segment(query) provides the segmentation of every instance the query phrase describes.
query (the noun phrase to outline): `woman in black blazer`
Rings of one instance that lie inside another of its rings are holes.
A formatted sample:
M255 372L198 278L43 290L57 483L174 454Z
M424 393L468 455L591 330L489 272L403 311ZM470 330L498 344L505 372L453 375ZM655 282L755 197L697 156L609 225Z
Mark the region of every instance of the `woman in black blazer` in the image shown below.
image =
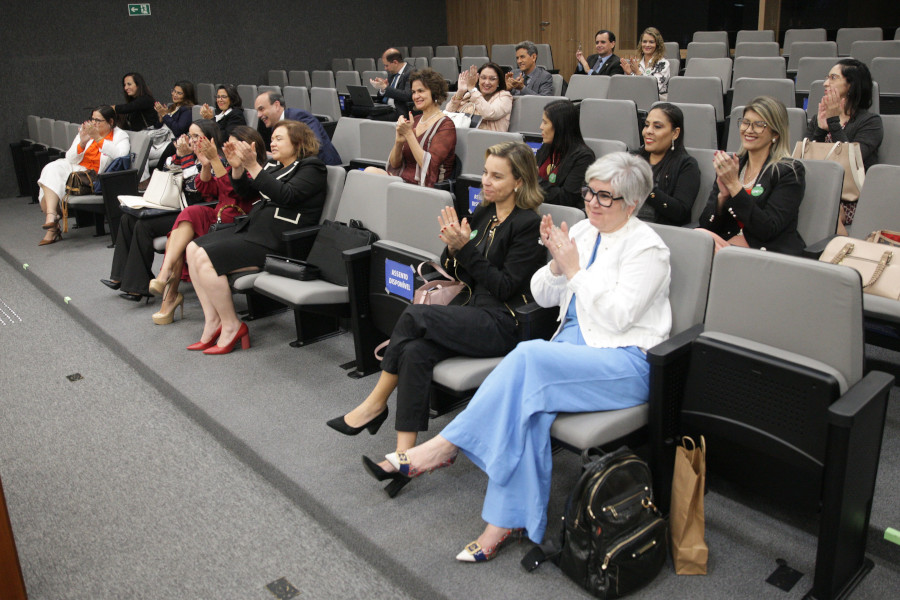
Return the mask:
M538 170L539 184L544 192L544 203L571 206L584 210L584 200L581 194L586 169L592 164L595 158L593 151L585 144L580 130L578 109L570 100L559 100L549 103L545 107L540 126L543 142L536 155Z
M805 191L805 172L802 163L789 158L788 137L788 118L784 104L770 97L764 96L755 99L748 104L739 123L742 145L739 156L718 151L714 157L717 178L706 207L700 218L700 226L715 236L717 249L729 245L749 247L796 255L801 254L806 244L797 230L799 207Z
M670 103L662 103L654 106L648 115L642 133L644 146L633 153L649 162L653 173L654 187L637 216L642 220L680 227L690 222L691 213L700 185L700 172L697 160L688 154L684 146L684 118L681 109Z
M191 279L204 312L205 326L200 341L189 346L188 350L203 350L205 354L227 354L239 340L244 348L249 348L249 333L246 325L237 317L227 276L231 272L259 270L264 265L266 253L283 252L282 232L317 224L321 215L326 194L327 171L325 165L318 157L318 139L307 125L287 119L278 123L272 134L271 150L273 161L263 168L257 163L255 146L239 141L225 143L223 150L232 168L230 175L235 191L242 196L258 194L262 199L254 205L247 218L232 228L210 233L191 242L186 251Z
M216 107L215 112L207 103L201 107L200 112L202 118L214 120L221 130L223 139L229 139L235 127L247 124L242 105L242 100L235 87L230 84L220 84L216 91Z

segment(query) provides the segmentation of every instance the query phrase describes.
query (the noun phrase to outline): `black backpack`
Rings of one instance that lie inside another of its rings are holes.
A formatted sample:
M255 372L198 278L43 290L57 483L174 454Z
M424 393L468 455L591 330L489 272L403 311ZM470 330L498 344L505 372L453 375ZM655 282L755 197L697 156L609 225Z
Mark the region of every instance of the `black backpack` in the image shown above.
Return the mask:
M667 554L667 525L653 503L651 476L648 465L627 447L598 456L591 450L585 451L583 473L568 499L559 548L552 545L537 546L522 559L522 566L531 571L546 559L555 562L565 574L596 597L604 599L618 598L647 584L655 578L665 562Z

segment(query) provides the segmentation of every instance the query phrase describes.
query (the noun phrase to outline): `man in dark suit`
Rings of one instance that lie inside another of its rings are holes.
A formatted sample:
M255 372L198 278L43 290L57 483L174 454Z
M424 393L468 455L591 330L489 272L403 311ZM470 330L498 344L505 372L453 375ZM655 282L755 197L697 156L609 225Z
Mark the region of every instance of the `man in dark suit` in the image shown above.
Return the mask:
M409 78L413 68L403 60L402 56L396 48L389 48L382 56L381 60L385 70L388 74L388 79L378 78L370 79L370 83L378 90L379 102L392 105L395 109L394 120L399 115L406 115L411 109L412 93Z
M255 99L255 108L259 119L257 129L264 141L267 151L269 150L272 131L278 122L285 119L294 120L304 123L310 128L319 140L319 151L318 156L326 165L341 165L342 162L328 135L316 117L304 110L285 107L283 96L275 92L264 92Z
M616 42L615 34L607 30L599 30L595 36L595 41L597 53L589 56L586 60L580 48L576 53L577 63L575 74L604 75L624 74L619 57L614 53Z
M536 64L538 53L536 45L529 41L523 41L516 46L516 59L519 73L515 74L511 72L506 74L507 89L515 96L524 95L532 95L553 96L553 76L542 67Z

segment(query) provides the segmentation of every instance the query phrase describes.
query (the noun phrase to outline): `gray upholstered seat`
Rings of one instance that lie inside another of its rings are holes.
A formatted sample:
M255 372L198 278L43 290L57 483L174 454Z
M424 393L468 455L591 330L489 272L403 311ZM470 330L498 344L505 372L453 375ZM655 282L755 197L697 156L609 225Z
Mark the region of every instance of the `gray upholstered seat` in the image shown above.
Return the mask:
M610 140L594 138L584 138L586 145L595 153L595 158L599 158L607 154L614 152L623 152L627 151L627 147L625 143L619 140Z
M671 103L681 108L684 118L684 127L683 131L685 147L718 149L717 136L716 116L714 107L708 104L686 103Z
M684 74L685 77L718 77L721 82L723 95L731 86L731 77L733 69L733 60L729 57L698 57L686 63Z
M331 71L335 73L339 71L344 71L353 70L353 66L351 58L331 58Z
M705 207L711 192L712 186L716 179L716 173L713 160L716 149L700 148L687 147L687 152L697 160L700 171L700 185L691 212L691 223L697 223L702 212Z
M288 75L286 70L269 70L267 76L268 85L273 86L283 87L289 85Z
M648 111L654 102L659 101L658 83L654 77L636 77L625 75L613 75L610 80L610 84L607 93L607 99L621 99L632 100L640 111Z
M486 150L496 144L509 141L522 141L522 134L514 132L496 132L477 129L473 129L466 134L466 150L462 164L461 175L480 177L483 170Z
M515 56L515 44L494 44L491 48L491 61L499 65L504 66L515 67L517 63Z
M745 56L735 57L733 67L732 82L742 77L761 78L772 78L774 79L786 77L786 64L782 57L776 55L771 57L755 56Z
M308 70L291 70L288 74L289 85L294 86L300 86L308 88L312 87L311 80Z
M716 121L721 122L725 120L722 80L716 76L679 76L670 78L668 92L668 101L673 103L698 104L707 104L713 107Z
M835 234L837 224L844 172L837 162L805 159L801 161L805 168L805 192L799 208L798 223L798 231L805 242L809 244Z
M881 115L884 132L884 136L878 154L880 164L886 164L900 166L900 115Z
M298 109L310 112L311 107L308 88L301 86L285 86L283 89L283 95L286 107Z
M335 83L333 71L327 70L313 70L311 74L311 87L328 88L335 88Z
M838 29L836 36L836 41L838 48L838 53L842 56L847 56L852 55L852 45L858 41L879 41L883 40L883 31L881 27L851 27Z
M338 121L341 117L340 104L339 104L337 91L333 86L328 88L320 87L314 87L310 89L310 112L317 117L323 117L328 121ZM326 72L330 75L332 73Z
M581 101L580 126L583 137L620 140L626 144L630 150L636 150L640 145L636 106L632 100L594 99L590 98Z
M608 95L608 91L611 77L606 75L595 76L574 74L570 78L568 87L565 96L574 102L588 98L607 99Z
M524 95L515 98L510 118L509 131L524 133L539 133L544 107L551 102L565 99L565 97L544 96L534 95Z
M349 117L343 117L338 121L331 141L342 160L342 165L348 165L351 159L361 156L359 125L367 119Z
M253 84L239 84L237 87L237 92L241 99L244 108L251 108L255 106L256 97L259 95L257 86Z
M343 70L335 72L335 82L338 93L343 94L349 93L347 86L349 85L360 86L362 83L359 72L355 70Z
M732 106L741 106L745 105L758 96L770 96L780 101L787 107L793 107L795 103L794 81L786 78L775 79L747 78L742 78L733 82L734 91Z

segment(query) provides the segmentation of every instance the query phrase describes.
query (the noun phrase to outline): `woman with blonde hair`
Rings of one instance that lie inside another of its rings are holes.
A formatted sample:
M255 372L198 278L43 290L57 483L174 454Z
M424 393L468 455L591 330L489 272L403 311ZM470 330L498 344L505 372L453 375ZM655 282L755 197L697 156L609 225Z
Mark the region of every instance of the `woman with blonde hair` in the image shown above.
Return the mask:
M637 50L638 54L634 57L621 59L621 65L626 75L639 75L656 77L660 100L667 100L668 83L671 75L669 61L665 59L665 43L659 30L653 27L648 27L641 35Z
M748 103L739 122L741 149L737 155L717 150L713 158L717 176L706 207L700 217L700 226L713 234L718 248L730 245L736 245L798 255L806 245L797 230L799 207L805 191L805 172L802 163L790 158L788 117L784 105L773 97L761 96Z
M536 210L542 201L533 152L523 142L505 142L488 148L482 179L482 202L470 219L459 220L453 207L445 207L438 219L441 240L447 245L440 259L444 268L467 286L448 306L414 304L407 307L396 323L382 361L382 371L375 388L362 403L347 414L328 421L328 426L345 435L358 435L364 428L374 435L388 416L388 398L397 389L396 427L397 433L396 450L401 452L415 445L418 432L427 430L429 418L429 392L434 364L453 356L490 357L503 356L512 350L518 342L515 308L535 302L528 287L531 276L545 263L546 251L538 242L541 219ZM391 498L408 482L409 478L400 478L385 460L378 464L364 457L364 464L371 475L381 481L392 480L385 489Z

